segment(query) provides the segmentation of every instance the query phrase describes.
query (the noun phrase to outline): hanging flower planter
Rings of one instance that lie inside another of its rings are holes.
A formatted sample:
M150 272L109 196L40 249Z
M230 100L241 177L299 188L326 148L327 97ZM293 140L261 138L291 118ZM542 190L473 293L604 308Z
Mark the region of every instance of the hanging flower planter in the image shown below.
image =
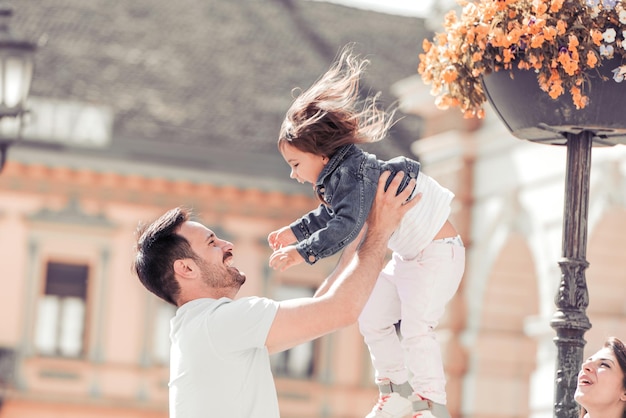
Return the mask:
M563 96L553 99L539 88L535 71L514 68L510 71L500 71L482 76L483 87L487 99L499 117L513 135L521 139L550 144L566 144L566 133L577 134L583 131L594 132L593 143L598 146L611 146L619 143L626 144L626 117L624 110L626 99L626 83L616 83L613 79L613 74L610 69L620 65L619 59L605 62L598 70L590 70L587 75L588 105L579 110L569 97Z
M425 83L432 86L431 92L436 98L435 102L439 108L459 107L465 117L484 117L484 103L489 101L514 136L534 141L559 144L565 142L567 133L594 132L593 145L612 145L626 142L626 120L621 111L626 94L626 0L476 0L464 2L461 16L451 12L446 16L443 33L436 34L432 41L424 40L418 71Z

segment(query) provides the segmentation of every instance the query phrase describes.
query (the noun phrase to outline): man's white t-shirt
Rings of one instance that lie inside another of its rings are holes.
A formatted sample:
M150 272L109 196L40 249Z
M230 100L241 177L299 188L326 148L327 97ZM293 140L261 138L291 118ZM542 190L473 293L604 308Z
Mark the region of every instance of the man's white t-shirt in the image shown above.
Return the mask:
M171 321L170 337L171 341L170 378L169 386L170 418L272 418L279 417L278 401L265 342L278 308L278 303L266 298L248 297L235 300L224 298L218 300L205 298L191 301L180 307Z

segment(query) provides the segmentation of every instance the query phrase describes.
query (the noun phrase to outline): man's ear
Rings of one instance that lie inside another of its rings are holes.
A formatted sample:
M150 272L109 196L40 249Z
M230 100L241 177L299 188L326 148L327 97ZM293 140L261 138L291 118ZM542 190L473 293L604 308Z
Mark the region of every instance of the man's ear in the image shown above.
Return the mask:
M189 258L179 259L174 262L174 273L182 278L193 278L197 270L195 262Z

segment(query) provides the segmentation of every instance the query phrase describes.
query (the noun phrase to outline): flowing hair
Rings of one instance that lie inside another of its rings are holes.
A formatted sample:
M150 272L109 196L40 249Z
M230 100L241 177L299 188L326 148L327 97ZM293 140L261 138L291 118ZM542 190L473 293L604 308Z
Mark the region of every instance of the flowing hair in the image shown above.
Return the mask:
M308 89L297 96L287 112L279 133L278 146L280 151L287 143L304 152L330 157L341 147L348 144L370 143L379 141L385 137L393 123L394 109L386 111L378 107L380 92L360 100L359 91L359 81L369 63L368 59L362 59L353 52L352 45L347 45L340 52L339 57L323 75Z

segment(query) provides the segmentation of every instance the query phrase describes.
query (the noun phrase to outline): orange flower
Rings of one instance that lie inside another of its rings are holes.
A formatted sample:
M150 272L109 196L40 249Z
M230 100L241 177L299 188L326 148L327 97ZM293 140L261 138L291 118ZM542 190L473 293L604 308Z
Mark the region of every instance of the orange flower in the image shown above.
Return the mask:
M586 58L587 65L591 68L595 68L597 63L598 63L598 59L596 55L593 51L588 51Z
M548 89L548 93L554 100L560 96L564 93L563 81L558 72L559 71L553 70L549 79L546 83Z
M450 107L455 107L459 105L459 103L458 99L450 97L451 96L445 95L444 96L440 96L435 102L436 107L444 110L449 108Z
M504 11L507 9L509 1L505 0L495 0L495 4L498 11Z
M537 78L538 79L538 83L541 90L546 92L549 90L549 86L547 78L545 74L544 73L540 73Z
M546 41L550 42L555 39L557 33L557 29L553 26L546 26L543 31L543 34L546 40Z
M582 95L581 89L577 87L572 87L570 90L574 104L577 109L582 109L586 107L589 101L589 97Z
M558 61L566 73L571 76L577 72L578 68L578 61L571 58L569 54L565 52L560 54L559 55Z
M515 56L511 49L505 49L503 52L504 57L503 58L505 63L509 63L516 58L515 57Z
M518 44L523 33L519 28L514 28L509 31L507 38L508 47L515 44Z
M450 65L450 66L446 67L442 73L442 77L444 82L449 84L453 82L458 78L458 74L456 69L454 66Z
M430 50L433 44L427 39L424 39L422 43L422 47L425 53L428 53ZM423 55L423 54L421 54L420 57L421 60Z
M602 32L596 29L591 29L590 31L590 35L592 39L593 44L597 46L601 45L603 40L603 36Z
M564 1L565 0L552 0L550 8L550 12L554 13L560 11L563 5Z
M545 39L546 38L542 35L540 34L531 38L531 40L530 44L531 48L540 48L543 43Z
M548 93L551 98L556 99L564 93L564 89L561 80L558 80L551 83L549 88L549 92Z

